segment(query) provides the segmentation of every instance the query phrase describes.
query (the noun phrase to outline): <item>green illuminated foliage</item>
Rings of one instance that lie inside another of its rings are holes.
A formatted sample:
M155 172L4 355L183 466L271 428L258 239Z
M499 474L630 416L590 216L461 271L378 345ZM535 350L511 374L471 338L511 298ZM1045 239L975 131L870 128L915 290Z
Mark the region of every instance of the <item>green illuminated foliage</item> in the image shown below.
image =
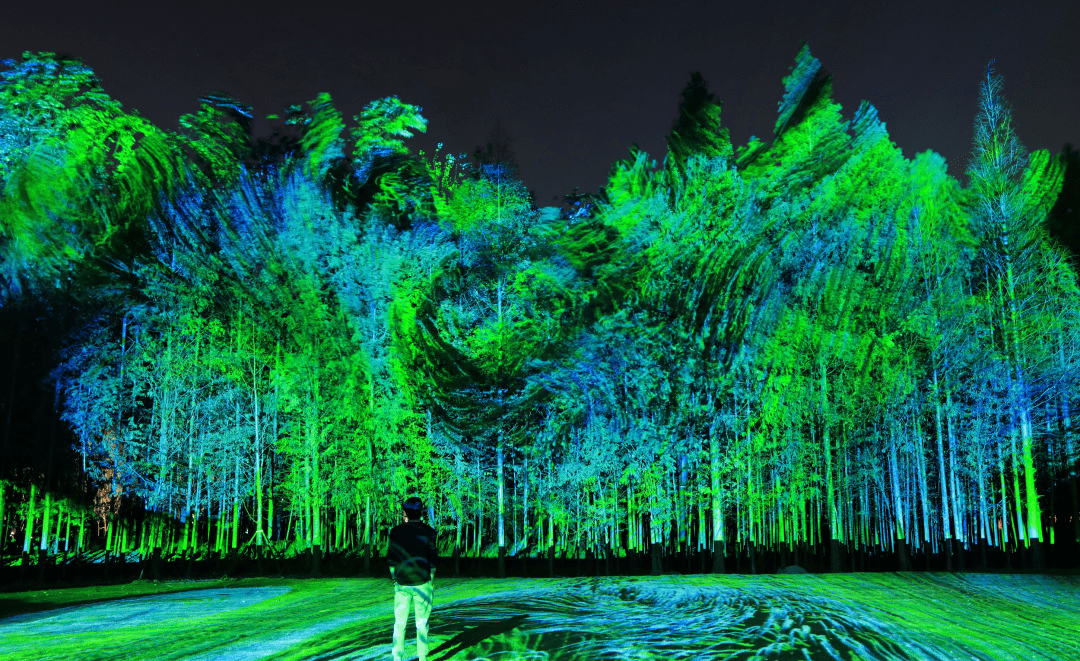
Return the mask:
M530 213L531 204L524 184L500 167L494 167L490 175L475 179L467 178L456 185L445 204L443 218L451 222L456 231L468 233L491 223L499 224L503 219L520 217Z
M333 105L330 95L325 92L309 103L310 109L309 113L293 115L286 123L302 125L303 131L300 147L307 160L308 174L314 178L325 176L327 170L335 160L344 158L344 140L342 134L346 128L342 115Z
M204 186L225 185L234 183L239 173L239 168L251 151L251 108L224 94L216 94L201 98L199 112L181 116L179 121L180 129L175 139L188 153L188 159L198 170L204 178L199 183Z
M366 106L360 115L354 118L359 124L350 131L354 145L353 164L360 180L364 181L374 164L376 159L408 154L402 138L411 138L414 131L426 132L427 120L420 115L422 108L402 102L394 95L373 102Z
M929 151L905 159L873 105L863 102L848 119L831 97L831 80L804 46L786 78L772 139L734 148L700 74L684 89L663 167L637 148L614 166L591 214L538 211L513 170L504 134L468 168L463 157L411 155L404 140L427 127L419 108L390 97L372 102L349 126L326 93L290 109L286 121L300 132L274 149L250 146L249 109L227 96L206 97L175 135L164 134L110 100L85 66L43 53L9 64L0 88L1 251L8 295L68 277L97 302L63 358L64 409L89 477L113 499L137 497L156 517L107 516L109 550L161 544L169 555L310 553L314 573L322 551L378 557L404 496L421 495L447 554L487 557L543 553L614 560L650 553L657 573L664 557L711 552L716 572L737 556L756 571L775 556L824 550L831 570L848 569L846 558L894 557L901 568L936 553L951 570L958 550L986 543L1009 553L1055 539L1046 478L1075 468L1078 452L1072 420L1080 361L1080 293L1075 272L1045 228L1068 173L1066 159L1022 150L997 77L986 71L967 189L949 175L943 157ZM123 287L86 276L72 265L101 262L124 274ZM9 499L0 504L33 532L37 514ZM51 493L48 516L80 516Z
M0 211L3 258L7 292L18 292L24 283L49 283L83 259L126 260L146 241L144 217L176 178L177 160L167 135L137 115L123 112L119 103L107 97L90 69L75 60L60 58L51 53L25 54L20 62L7 60L0 89L0 115L14 115L23 128L9 150L6 141L2 157L8 170ZM24 137L28 130L35 136L32 140Z

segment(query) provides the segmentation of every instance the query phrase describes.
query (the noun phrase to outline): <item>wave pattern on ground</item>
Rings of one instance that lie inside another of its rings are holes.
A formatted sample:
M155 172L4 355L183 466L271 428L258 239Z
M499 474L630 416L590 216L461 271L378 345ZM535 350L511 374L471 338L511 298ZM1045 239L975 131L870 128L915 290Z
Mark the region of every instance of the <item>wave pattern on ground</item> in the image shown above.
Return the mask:
M430 661L510 661L623 661L651 659L738 661L753 659L857 659L889 661L956 658L928 647L864 612L858 612L838 601L801 595L781 589L756 589L751 592L721 585L703 586L665 584L643 579L586 579L553 589L535 588L519 592L462 599L441 607L437 603L430 630ZM372 661L386 656L392 617L352 627L346 636L354 643L338 646L333 652L308 657L313 661Z

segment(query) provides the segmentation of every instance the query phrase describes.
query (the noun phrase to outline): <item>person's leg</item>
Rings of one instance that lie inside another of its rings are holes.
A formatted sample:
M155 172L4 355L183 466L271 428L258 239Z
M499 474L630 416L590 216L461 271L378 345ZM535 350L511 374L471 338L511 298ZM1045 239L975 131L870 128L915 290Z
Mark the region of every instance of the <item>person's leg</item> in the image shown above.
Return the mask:
M418 661L427 661L428 647L428 621L433 605L433 582L430 581L418 587L417 591L414 597L415 618L417 633L417 647Z
M395 622L393 632L393 644L392 651L394 661L403 661L404 657L405 637L405 629L412 599L412 594L409 590L395 584L394 591L394 608Z

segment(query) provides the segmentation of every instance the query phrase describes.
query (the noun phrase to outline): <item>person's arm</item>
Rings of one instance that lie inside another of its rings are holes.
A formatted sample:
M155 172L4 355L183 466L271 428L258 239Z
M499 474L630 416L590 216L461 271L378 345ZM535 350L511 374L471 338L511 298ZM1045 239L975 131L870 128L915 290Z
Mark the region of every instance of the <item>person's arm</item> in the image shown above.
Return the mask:
M386 556L392 581L396 581L396 564L398 561L397 555L395 552L395 540L392 528L390 536L390 545L389 543Z
M437 550L437 532L432 536L429 548L429 560L430 576L432 581L434 580L436 572L436 563L438 559Z

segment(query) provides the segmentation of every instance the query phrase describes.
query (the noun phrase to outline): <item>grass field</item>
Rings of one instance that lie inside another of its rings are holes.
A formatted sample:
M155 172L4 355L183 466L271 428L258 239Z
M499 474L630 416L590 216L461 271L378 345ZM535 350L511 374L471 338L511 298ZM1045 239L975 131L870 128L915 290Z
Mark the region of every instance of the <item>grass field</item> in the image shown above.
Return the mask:
M1080 576L908 573L753 576L708 575L566 579L438 579L430 625L430 661L503 660L515 659L565 661L673 659L959 659L1080 660ZM224 660L389 660L392 625L392 587L389 579L253 579L226 581L151 583L0 594L0 659L142 660L175 659ZM408 654L415 659L415 633L410 620Z

